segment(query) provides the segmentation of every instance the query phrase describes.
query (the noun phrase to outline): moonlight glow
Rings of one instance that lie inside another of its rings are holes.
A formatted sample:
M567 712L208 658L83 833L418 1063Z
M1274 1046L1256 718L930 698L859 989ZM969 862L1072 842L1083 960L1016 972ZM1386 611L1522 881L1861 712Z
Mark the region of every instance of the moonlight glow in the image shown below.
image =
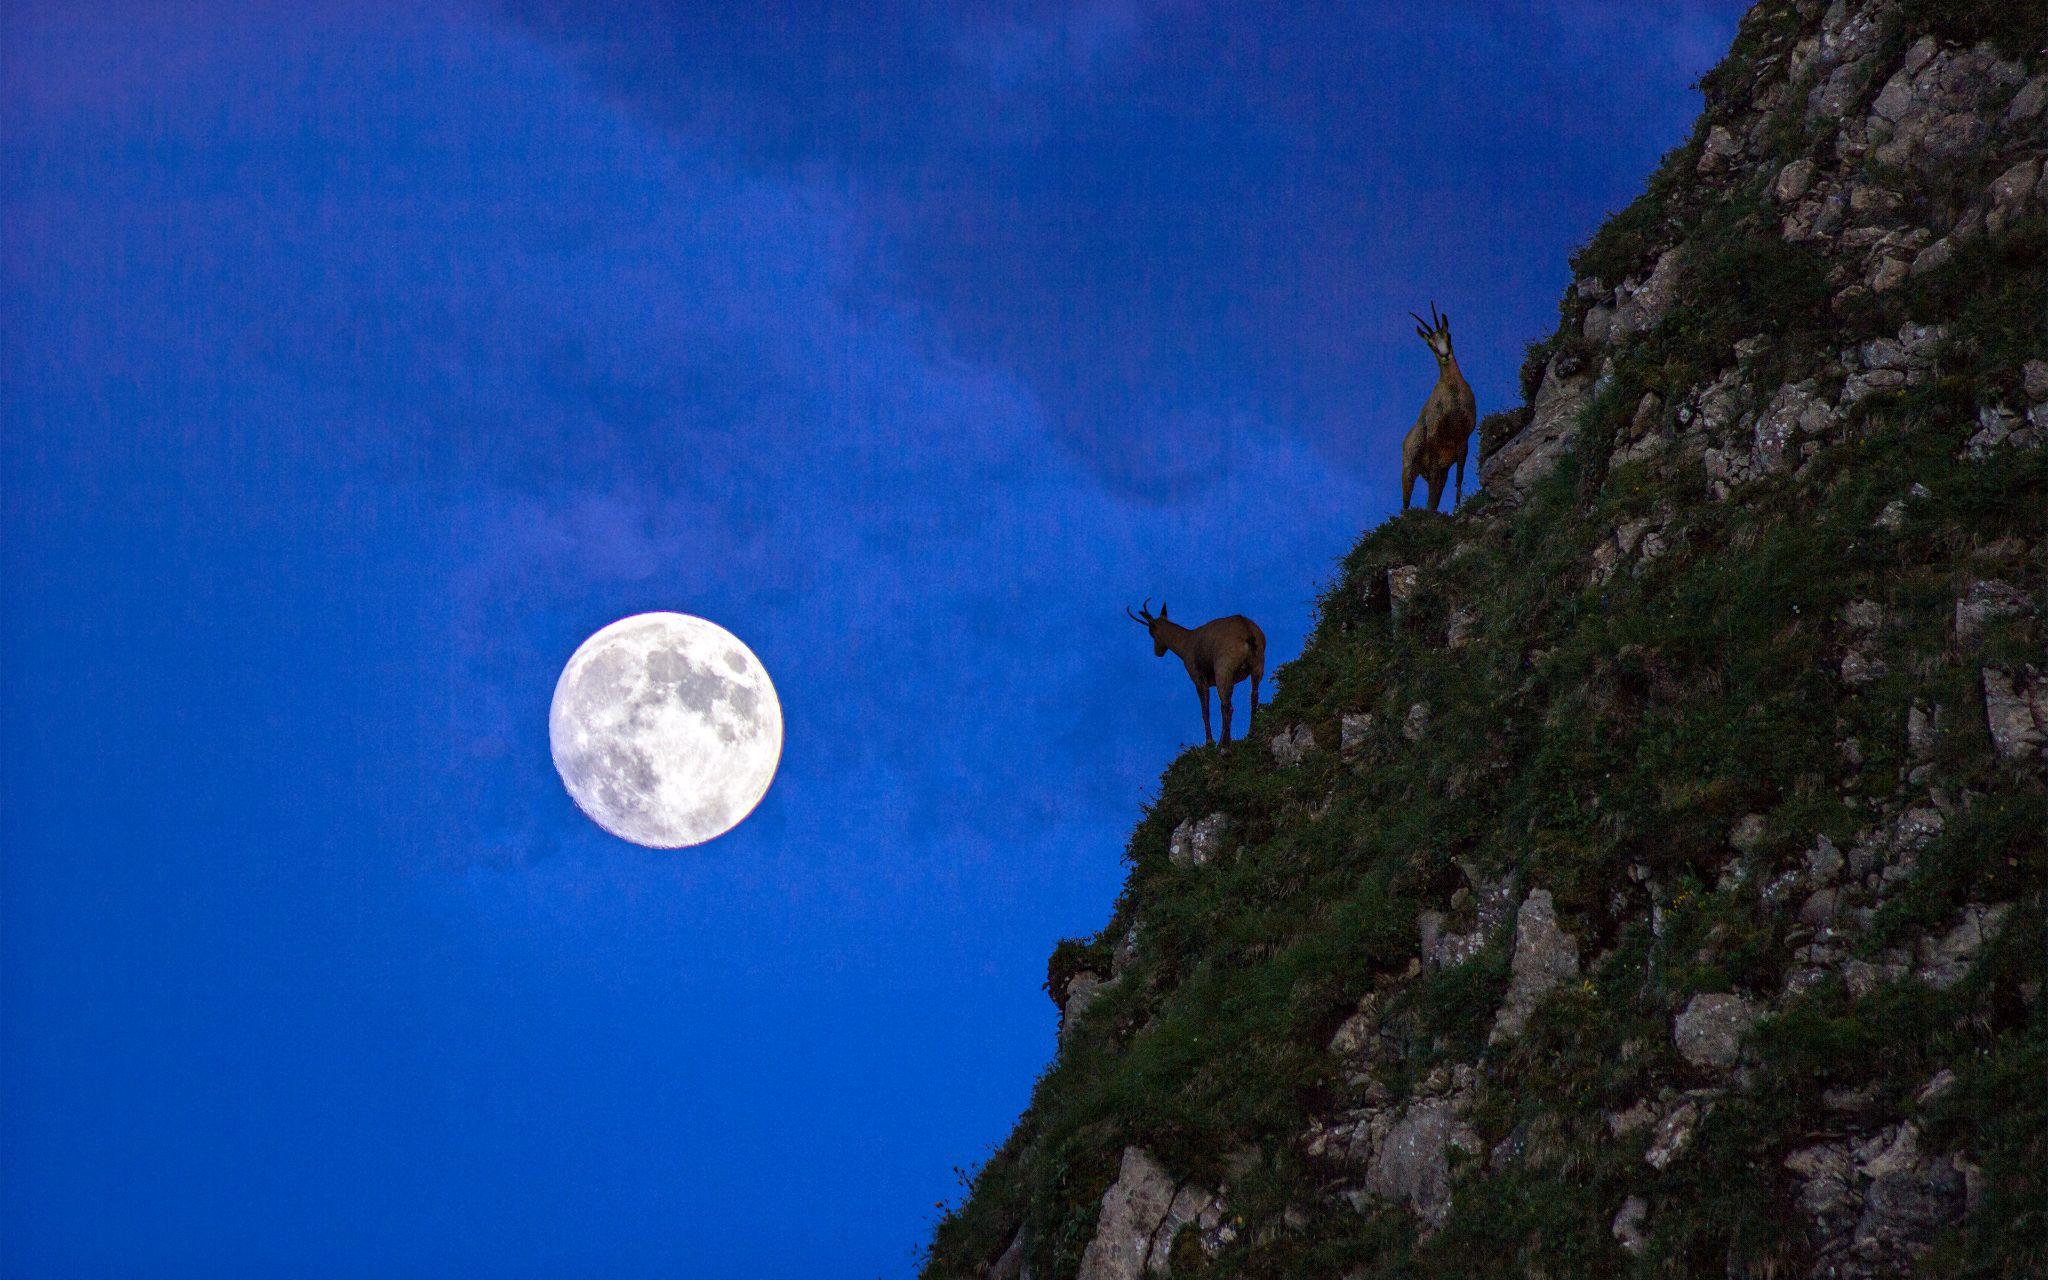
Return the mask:
M557 682L549 716L553 761L574 801L599 825L621 838L649 847L674 848L703 843L737 826L764 796L777 769L783 730L779 701L765 668L747 646L721 627L700 618L674 613L648 613L621 619L591 636L573 654Z

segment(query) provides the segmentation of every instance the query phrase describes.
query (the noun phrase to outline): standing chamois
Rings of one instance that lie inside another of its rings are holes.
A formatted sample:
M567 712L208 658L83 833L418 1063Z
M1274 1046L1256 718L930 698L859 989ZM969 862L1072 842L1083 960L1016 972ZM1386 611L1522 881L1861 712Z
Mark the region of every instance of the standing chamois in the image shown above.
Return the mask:
M1428 509L1436 511L1446 476L1455 464L1458 479L1453 507L1462 499L1462 478L1467 444L1477 422L1474 394L1460 371L1453 353L1448 314L1439 316L1432 301L1432 318L1426 323L1411 311L1417 325L1416 333L1429 346L1438 363L1439 377L1402 447L1402 510L1409 508L1412 488L1418 475L1428 479Z
M1248 736L1256 715L1259 685L1264 668L1266 638L1258 625L1241 614L1218 618L1191 629L1170 621L1165 603L1155 617L1149 610L1149 597L1139 612L1126 611L1128 616L1147 628L1155 645L1155 657L1171 651L1180 657L1197 690L1201 703L1206 741L1216 742L1211 729L1209 696L1212 688L1219 689L1222 715L1222 743L1226 745L1231 741L1232 696L1235 683L1248 678L1251 684L1251 701L1246 730Z

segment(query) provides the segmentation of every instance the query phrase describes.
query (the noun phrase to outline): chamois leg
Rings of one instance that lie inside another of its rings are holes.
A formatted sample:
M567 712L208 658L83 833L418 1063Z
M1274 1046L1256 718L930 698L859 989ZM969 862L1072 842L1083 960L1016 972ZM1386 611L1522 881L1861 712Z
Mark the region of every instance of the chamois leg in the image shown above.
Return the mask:
M1232 686L1226 683L1219 686L1219 696L1222 726L1221 743L1226 746L1230 743L1233 712Z
M1461 453L1456 465L1456 493L1453 510L1462 502L1462 479L1465 462L1464 457Z
M1428 500L1429 510L1433 512L1438 510L1442 488L1447 477L1446 471L1438 471L1428 476Z
M1211 726L1209 687L1198 684L1197 689L1201 706L1206 742L1213 744L1214 738Z
M1256 714L1258 705L1258 695L1260 676L1256 673L1250 675L1250 697L1245 734L1249 738L1255 731Z

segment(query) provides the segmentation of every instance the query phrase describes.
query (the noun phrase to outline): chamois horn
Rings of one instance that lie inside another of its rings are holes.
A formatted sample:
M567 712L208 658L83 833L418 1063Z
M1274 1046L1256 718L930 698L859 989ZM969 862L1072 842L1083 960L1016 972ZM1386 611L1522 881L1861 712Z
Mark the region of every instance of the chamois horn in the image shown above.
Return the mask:
M1149 628L1155 619L1149 608L1149 596L1139 612L1134 612L1126 606L1126 614L1134 621Z

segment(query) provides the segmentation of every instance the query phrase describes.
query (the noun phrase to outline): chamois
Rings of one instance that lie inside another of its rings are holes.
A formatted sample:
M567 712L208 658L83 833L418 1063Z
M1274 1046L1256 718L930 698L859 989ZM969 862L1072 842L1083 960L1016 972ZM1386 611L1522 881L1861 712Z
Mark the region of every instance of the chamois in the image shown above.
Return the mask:
M1231 742L1232 698L1235 684L1248 678L1251 686L1251 701L1245 732L1250 734L1257 710L1259 685L1263 675L1266 639L1259 625L1241 614L1215 619L1192 629L1169 620L1165 602L1156 616L1151 613L1148 598L1139 612L1126 609L1126 615L1147 628L1155 645L1155 656L1163 656L1170 651L1180 657L1197 690L1201 704L1206 742L1216 742L1211 727L1209 695L1212 688L1220 690L1223 745Z
M1418 334L1430 348L1438 363L1439 376L1414 425L1405 438L1402 451L1402 510L1409 508L1413 485L1418 475L1427 478L1429 510L1436 511L1447 474L1455 464L1457 476L1453 510L1462 499L1462 480L1467 443L1477 423L1475 395L1460 371L1453 353L1448 314L1439 316L1433 301L1431 320L1427 322L1413 312Z

